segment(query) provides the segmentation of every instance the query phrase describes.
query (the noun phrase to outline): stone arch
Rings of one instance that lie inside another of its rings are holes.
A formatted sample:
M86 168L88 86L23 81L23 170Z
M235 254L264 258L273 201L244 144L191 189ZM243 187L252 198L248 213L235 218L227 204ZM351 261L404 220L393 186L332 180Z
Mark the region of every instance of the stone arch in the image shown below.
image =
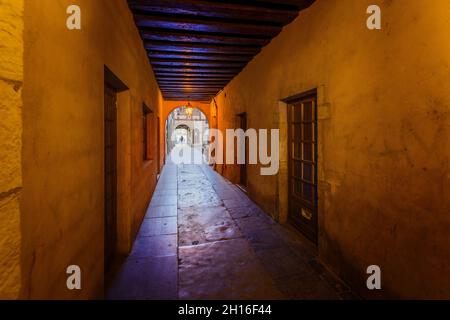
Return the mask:
M181 107L187 106L186 105L190 102L186 101L165 101L163 107L162 117L163 123L165 123L172 112ZM210 105L209 103L201 102L191 102L192 108L200 110L205 116L207 119L209 124L211 125L211 121L212 119L210 109Z
M180 124L174 129L185 129L189 131L193 130L192 129L192 126L185 124Z
M164 129L164 134L166 154L169 153L176 144L169 136L178 128L184 126L188 132L188 136L187 143L195 145L198 147L202 145L205 147L205 141L207 145L209 139L204 139L203 133L210 127L210 119L207 113L205 113L205 103L201 106L197 108L197 103L192 103L192 109L200 111L205 120L204 122L200 121L194 121L190 118L184 119L176 119L169 122L169 120L175 118L170 118L170 115L180 108L186 107L187 103L177 103L169 108L165 108L164 121L163 127Z

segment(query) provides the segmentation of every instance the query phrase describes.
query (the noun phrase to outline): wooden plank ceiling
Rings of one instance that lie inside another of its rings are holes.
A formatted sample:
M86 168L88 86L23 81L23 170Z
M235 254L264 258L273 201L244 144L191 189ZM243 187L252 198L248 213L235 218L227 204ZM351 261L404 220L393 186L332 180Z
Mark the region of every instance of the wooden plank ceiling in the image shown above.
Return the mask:
M136 24L140 32L159 85L166 100L186 100L209 101L234 77L238 74L253 57L278 34L284 26L296 18L299 12L312 4L315 0L249 0L245 1L229 0L220 1L194 0L127 0L134 15Z

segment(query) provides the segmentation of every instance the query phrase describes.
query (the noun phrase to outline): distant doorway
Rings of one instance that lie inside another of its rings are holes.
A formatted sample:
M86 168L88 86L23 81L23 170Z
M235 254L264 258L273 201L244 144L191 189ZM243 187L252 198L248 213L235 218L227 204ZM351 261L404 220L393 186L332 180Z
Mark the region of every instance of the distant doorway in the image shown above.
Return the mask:
M308 238L316 244L318 241L317 178L317 97L316 92L304 95L293 102L288 104L288 138L289 166L288 170L289 174L289 191L288 195L289 207L289 218L298 229Z
M170 113L166 121L166 151L167 155L170 155L175 146L185 145L190 147L201 155L206 153L209 143L209 123L207 117L200 109L189 106L182 106L177 108Z

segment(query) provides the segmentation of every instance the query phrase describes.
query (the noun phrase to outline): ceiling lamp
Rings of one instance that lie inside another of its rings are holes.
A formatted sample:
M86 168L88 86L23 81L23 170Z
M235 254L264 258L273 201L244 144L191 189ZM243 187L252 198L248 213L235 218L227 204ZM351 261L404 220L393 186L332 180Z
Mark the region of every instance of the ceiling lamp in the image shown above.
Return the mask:
M193 113L193 109L191 104L189 101L186 107L186 110L185 111L187 116L190 117L191 117Z

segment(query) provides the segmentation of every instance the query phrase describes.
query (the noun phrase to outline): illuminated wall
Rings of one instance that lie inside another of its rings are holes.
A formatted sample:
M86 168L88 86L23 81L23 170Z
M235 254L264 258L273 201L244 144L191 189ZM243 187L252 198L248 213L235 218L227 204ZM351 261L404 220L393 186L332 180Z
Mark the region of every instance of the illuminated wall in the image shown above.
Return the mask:
M447 271L450 260L450 204L449 133L450 80L450 21L448 17L450 2L443 0L430 1L418 0L378 1L382 11L382 30L366 29L366 9L373 1L319 0L282 31L225 89L216 99L218 107L218 122L221 129L236 127L236 114L247 111L249 128L281 128L282 156L280 175L270 177L260 176L258 166L249 166L249 194L268 212L282 221L286 221L286 106L279 101L317 87L319 94L319 256L337 273L367 298L379 298L380 292L369 292L366 287L366 267L375 263L382 268L383 296L406 298L450 298L450 275ZM218 166L218 171L237 183L238 167Z
M129 89L118 95L118 208L119 250L125 254L130 248L144 215L156 182L157 160L143 161L143 104L150 108L155 117L161 114L162 99L141 40L126 2L122 0L77 0L81 10L81 30L68 30L66 26L66 9L72 2L63 0L27 0L25 4L25 66L24 95L23 176L22 230L23 298L52 298L74 299L97 298L103 296L104 166L104 113L104 69L106 65ZM82 275L82 291L69 291L66 287L66 267L73 264L81 266ZM152 138L157 138L156 127Z
M1 120L0 131L0 256L0 299L13 299L19 295L21 284L20 253L21 240L20 229L20 200L22 192L21 152L22 144L22 111L23 103L22 98L23 76L23 42L22 38L23 28L23 11L24 3L20 0L6 0L0 2L0 51L0 116Z

